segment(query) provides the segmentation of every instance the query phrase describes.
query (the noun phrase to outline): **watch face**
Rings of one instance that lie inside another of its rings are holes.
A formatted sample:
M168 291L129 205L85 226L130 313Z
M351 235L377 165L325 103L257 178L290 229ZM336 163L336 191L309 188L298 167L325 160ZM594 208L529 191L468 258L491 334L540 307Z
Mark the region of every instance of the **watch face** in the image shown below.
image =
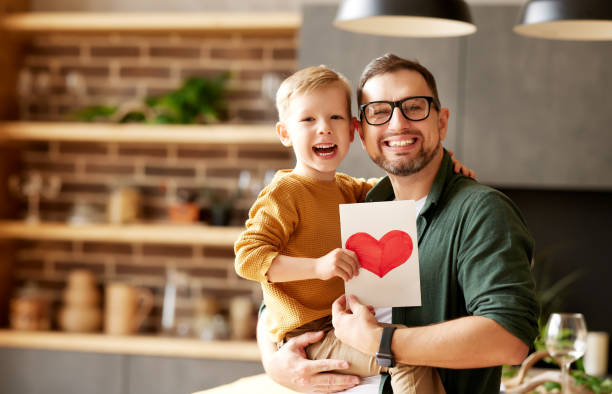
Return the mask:
M376 355L376 359L379 365L383 367L393 367L394 365L394 360L392 355L390 354L384 353L377 353Z

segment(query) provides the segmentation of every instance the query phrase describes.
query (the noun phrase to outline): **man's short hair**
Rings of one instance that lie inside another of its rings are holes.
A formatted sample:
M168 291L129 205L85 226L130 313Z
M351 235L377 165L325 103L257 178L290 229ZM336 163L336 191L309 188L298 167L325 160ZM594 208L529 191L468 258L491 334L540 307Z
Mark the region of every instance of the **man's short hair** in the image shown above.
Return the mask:
M351 109L351 98L352 92L349 81L341 74L325 66L313 66L305 68L296 72L284 80L280 86L276 94L276 105L280 121L284 120L291 100L292 96L309 92L319 88L329 87L338 83L346 93L347 109L350 119Z
M435 79L432 73L425 67L418 62L401 58L391 53L388 53L371 61L365 68L361 76L357 92L358 105L362 104L363 87L368 80L378 75L395 72L401 70L410 70L415 71L421 74L437 102L440 103Z

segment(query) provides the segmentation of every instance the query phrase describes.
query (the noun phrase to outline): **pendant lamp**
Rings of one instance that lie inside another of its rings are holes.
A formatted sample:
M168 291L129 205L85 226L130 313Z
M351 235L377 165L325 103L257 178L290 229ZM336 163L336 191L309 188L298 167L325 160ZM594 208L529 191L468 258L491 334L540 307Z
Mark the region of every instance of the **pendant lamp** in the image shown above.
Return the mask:
M514 32L522 35L541 38L563 40L592 41L612 40L612 0L530 0L521 8L519 24L514 27Z
M471 34L477 30L472 21L468 5L462 0L343 0L339 7L334 26L341 29L353 32L379 35L409 37L438 37L461 36Z

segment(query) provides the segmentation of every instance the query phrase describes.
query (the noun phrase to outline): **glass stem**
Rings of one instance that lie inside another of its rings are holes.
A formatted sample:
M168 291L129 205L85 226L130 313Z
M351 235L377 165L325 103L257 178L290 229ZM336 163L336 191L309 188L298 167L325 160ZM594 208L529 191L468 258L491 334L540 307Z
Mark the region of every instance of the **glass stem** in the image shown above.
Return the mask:
M562 362L561 365L562 394L572 394L571 385L571 377L569 373L570 366L571 362Z

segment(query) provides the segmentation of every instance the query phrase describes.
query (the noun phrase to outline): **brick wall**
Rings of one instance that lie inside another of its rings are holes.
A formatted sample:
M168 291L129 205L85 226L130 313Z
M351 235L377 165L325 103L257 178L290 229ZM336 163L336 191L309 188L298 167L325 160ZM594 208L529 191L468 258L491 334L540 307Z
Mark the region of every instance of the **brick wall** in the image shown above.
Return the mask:
M272 102L261 95L261 82L263 74L270 73L286 76L295 71L297 38L291 34L278 35L247 33L214 33L216 34L184 35L173 34L144 36L131 34L87 35L57 35L35 36L26 45L26 54L19 87L21 119L61 120L68 118L80 108L91 105L114 105L136 101L145 97L161 95L177 88L185 78L193 76L213 77L227 71L231 73L229 84L229 122L260 122L274 119L275 113Z
M34 36L25 45L25 57L21 74L27 75L32 84L19 86L21 118L25 120L62 120L84 105L115 104L162 93L176 88L184 78L194 75L210 76L230 70L229 116L232 123L268 123L272 132L274 113L272 105L261 93L261 76L268 72L286 75L293 72L296 66L296 37L292 35L273 36L232 33L208 35L46 35ZM109 195L118 184L128 184L138 188L142 196L142 220L151 223L168 221L167 206L181 190L199 191L206 186L228 196L236 190L240 173L246 169L260 181L268 170L292 167L292 152L280 144L271 146L173 144L65 142L38 141L21 145L19 163L22 171L35 170L46 176L57 175L63 183L59 195L42 199L41 218L47 221L68 221L77 203L84 204L104 215ZM96 273L101 288L106 281L118 280L151 288L156 296L155 307L143 330L159 331L162 300L167 268L175 268L189 275L193 297L179 304L180 313L188 317L192 316L194 299L205 294L216 297L222 308L226 308L231 297L248 294L256 303L260 296L259 285L238 278L233 271L233 248L186 245L162 245L139 243L123 243L22 241L17 244L14 284L18 290L31 281L47 292L57 309L69 271L85 267ZM241 226L254 196L244 196L237 201L231 224ZM78 97L65 85L70 72L77 72L84 85ZM208 206L204 203L202 221L209 219ZM24 201L19 216L25 213Z

